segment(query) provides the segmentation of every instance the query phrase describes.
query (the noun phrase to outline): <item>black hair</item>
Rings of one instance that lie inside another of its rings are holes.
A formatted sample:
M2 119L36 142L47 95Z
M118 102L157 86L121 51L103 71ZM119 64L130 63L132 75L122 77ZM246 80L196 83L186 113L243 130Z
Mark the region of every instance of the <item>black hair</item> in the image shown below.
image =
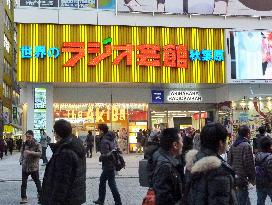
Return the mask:
M90 130L87 132L90 134L92 134L92 131Z
M243 137L247 137L250 132L250 130L248 126L247 125L243 125L239 127L238 132L239 136Z
M61 120L56 121L53 128L54 128L54 131L59 137L64 138L71 136L72 132L72 127L70 123L71 122L69 122L65 120L61 119Z
M28 130L28 132L27 130L25 134L28 135L26 134L33 136L34 136L34 134L32 130Z
M200 137L201 145L203 148L207 148L212 150L217 153L219 148L220 142L221 141L226 142L227 136L228 133L226 129L222 124L218 123L210 123L206 125L205 125L202 130L200 134Z
M160 146L163 150L168 151L171 149L172 145L174 142L178 142L179 141L179 137L178 133L179 133L178 129L172 128L167 128L163 130L161 135L160 136Z
M99 131L100 129L105 135L107 133L109 129L107 125L105 124L99 124L98 127Z
M263 135L266 131L266 127L264 126L262 126L258 128L259 133Z
M271 148L272 144L272 139L269 137L262 137L261 139L260 137L259 146L262 152L269 152Z

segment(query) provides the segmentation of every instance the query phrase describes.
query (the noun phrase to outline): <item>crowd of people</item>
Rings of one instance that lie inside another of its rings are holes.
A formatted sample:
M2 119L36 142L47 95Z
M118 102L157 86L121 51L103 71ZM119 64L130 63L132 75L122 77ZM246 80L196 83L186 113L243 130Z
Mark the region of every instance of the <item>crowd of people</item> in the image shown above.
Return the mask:
M21 137L15 141L14 140L12 137L8 137L4 138L3 136L0 136L0 159L2 160L4 156L8 156L8 152L11 156L13 153L14 149L20 150L22 145L22 141Z
M149 147L145 148L146 152L145 157L148 160L147 169L149 184L149 195L151 189L156 201L154 204L159 205L171 204L176 205L218 205L250 205L249 190L256 185L257 205L265 205L266 198L269 196L272 203L272 139L266 131L265 126L261 126L252 146L251 143L251 133L249 127L245 125L239 127L236 140L232 143L228 150L228 133L224 126L218 123L210 123L205 126L200 133L197 129L193 132L189 129L180 131L173 128L168 128L162 131L160 135L154 138L155 142ZM227 161L222 157L227 151Z
M208 123L201 131L192 129L180 130L171 127L160 131L151 131L145 136L141 129L136 137L141 137L141 145L144 151L144 157L148 162L145 168L148 174L147 181L149 189L153 194L153 204L160 205L250 205L249 190L252 186L256 186L257 205L264 205L268 195L272 201L272 140L264 127L259 127L259 132L252 146L250 141L251 137L249 127L245 125L239 127L237 137L228 150L228 133L224 126L219 123ZM86 154L88 150L91 157L94 139L91 131L86 138L87 150L81 140L72 136L72 128L70 123L64 120L57 120L54 126L54 132L56 143L50 143L45 131L41 130L42 139L39 144L34 138L34 133L30 130L26 132L26 142L22 144L20 162L22 166L21 204L27 203L26 189L28 176L31 176L36 185L39 203L45 205L79 205L86 202ZM116 165L112 157L112 151L118 149L117 134L111 131L106 124L102 124L98 126L100 138L99 144L101 153L99 160L102 164L102 172L100 178L98 199L92 202L95 204L104 205L107 181L116 205L122 205L120 194L115 179ZM52 158L48 162L46 156L42 156L44 152L42 143L44 139L53 151ZM39 158L45 160L46 167L42 184L39 179ZM227 151L227 161L222 157ZM142 205L151 203L146 203L146 196Z

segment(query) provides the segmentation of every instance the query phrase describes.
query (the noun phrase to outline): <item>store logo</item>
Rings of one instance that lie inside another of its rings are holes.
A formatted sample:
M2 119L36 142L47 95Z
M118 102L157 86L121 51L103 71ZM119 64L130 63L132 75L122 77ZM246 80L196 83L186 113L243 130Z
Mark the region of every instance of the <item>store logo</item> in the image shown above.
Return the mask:
M103 40L102 43L98 42L88 42L87 45L83 42L64 42L62 48L52 47L48 48L42 45L32 47L28 46L22 46L20 49L21 58L24 59L39 58L44 59L45 57L57 59L61 53L68 53L72 54L70 59L64 63L63 67L75 67L81 59L88 55L92 55L92 59L88 62L88 66L95 66L113 55L115 57L112 62L113 65L119 65L124 60L126 61L126 65L131 66L134 62L139 66L169 67L176 68L188 68L188 60L192 61L215 62L220 62L224 61L224 50L212 50L208 49L198 50L193 49L189 50L186 45L175 45L171 44L161 47L160 45L152 44L141 44L136 46L131 44L119 45L111 45L113 39L109 37Z
M170 102L200 102L202 101L202 97L199 92L200 91L170 91L170 93L167 97L167 100Z
M151 91L152 95L152 103L164 103L164 91L153 90Z

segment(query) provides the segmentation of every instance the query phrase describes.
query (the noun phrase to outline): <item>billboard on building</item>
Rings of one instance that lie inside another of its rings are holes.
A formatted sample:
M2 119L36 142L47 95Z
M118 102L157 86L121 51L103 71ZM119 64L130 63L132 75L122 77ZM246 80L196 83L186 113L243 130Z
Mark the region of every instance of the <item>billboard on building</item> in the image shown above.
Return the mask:
M35 7L60 7L73 8L77 8L100 9L104 9L108 10L115 9L116 1L114 0L40 0L42 1L36 0L20 0L20 6Z
M108 82L119 83L117 82L142 83L225 83L225 72L224 29L175 28L118 26L67 25L39 24L20 24L18 27L18 81L25 82L43 82L47 83L60 82L66 83L73 82L88 82L99 83Z
M165 12L174 13L197 14L216 14L239 15L247 15L272 16L272 1L268 0L215 0L118 0L118 11L146 12Z
M261 82L259 81L269 82L272 78L272 32L268 31L230 31L229 36L229 40L230 44L229 46L231 63L230 64L231 67L229 76L231 82Z

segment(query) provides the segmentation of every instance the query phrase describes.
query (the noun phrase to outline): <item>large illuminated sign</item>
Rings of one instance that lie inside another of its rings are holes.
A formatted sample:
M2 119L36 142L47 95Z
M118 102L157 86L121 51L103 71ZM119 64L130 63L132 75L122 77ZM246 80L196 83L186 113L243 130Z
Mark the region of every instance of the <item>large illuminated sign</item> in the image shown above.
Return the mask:
M168 102L200 102L202 101L202 97L199 92L200 91L194 91L186 90L184 91L170 91L169 95L167 97Z
M147 66L162 67L160 66L179 68L188 68L188 60L197 61L209 62L211 61L220 62L224 61L224 50L215 50L205 49L201 50L195 49L188 50L187 46L183 45L176 45L170 44L162 47L155 44L142 44L135 46L131 44L119 45L110 45L112 38L108 38L103 41L104 46L101 46L101 42L88 42L87 45L83 42L64 42L62 48L53 47L47 48L43 45L33 47L27 46L23 46L20 48L21 54L21 58L24 59L38 58L43 59L47 57L50 58L58 58L61 53L71 53L72 55L70 59L62 65L65 67L75 67L79 61L88 55L92 55L92 58L88 61L88 66L95 66L99 64L104 60L112 56L114 51L118 51L118 55L113 59L112 64L115 65L119 65L122 60L126 60L126 65L130 67L133 63L133 54L137 55L136 56L137 65L142 66Z

